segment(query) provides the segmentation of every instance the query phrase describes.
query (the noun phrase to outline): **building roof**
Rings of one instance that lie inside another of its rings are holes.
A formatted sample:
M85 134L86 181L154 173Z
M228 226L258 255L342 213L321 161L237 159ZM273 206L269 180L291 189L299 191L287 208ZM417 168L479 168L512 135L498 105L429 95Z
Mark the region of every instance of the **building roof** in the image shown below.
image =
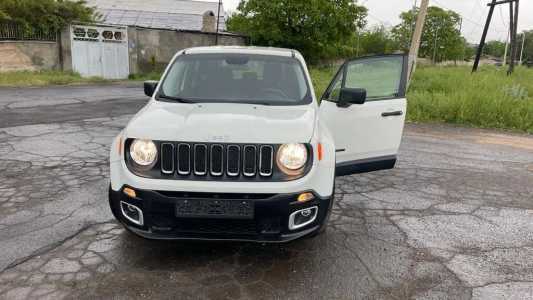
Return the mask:
M216 16L218 9L218 2L182 0L87 0L88 5L96 7L98 12L103 15L103 22L109 24L154 28L167 29L190 31L201 31L203 22L203 15L207 12L211 12ZM225 14L223 6L221 6L220 15L220 31L225 31Z

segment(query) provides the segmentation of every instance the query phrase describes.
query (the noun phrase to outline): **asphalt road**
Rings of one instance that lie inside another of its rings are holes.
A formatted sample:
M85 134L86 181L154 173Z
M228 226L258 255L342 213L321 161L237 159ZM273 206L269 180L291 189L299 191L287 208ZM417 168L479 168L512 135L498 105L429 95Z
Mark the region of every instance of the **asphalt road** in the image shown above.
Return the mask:
M140 87L128 85L40 88L34 89L0 89L0 299L50 298L79 298L274 299L533 299L533 137L485 130L467 129L445 126L407 125L397 169L337 179L337 197L328 231L315 239L302 240L284 245L269 245L236 243L153 242L131 236L115 223L107 206L108 165L107 160L108 148L114 136L146 101Z

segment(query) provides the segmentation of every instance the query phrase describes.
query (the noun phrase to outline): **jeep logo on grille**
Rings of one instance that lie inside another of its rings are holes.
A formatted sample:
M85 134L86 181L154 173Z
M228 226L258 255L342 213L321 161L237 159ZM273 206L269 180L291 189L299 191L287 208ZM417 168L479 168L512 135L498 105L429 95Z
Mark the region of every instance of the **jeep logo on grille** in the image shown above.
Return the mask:
M229 136L227 135L210 135L212 136L208 136L208 141L217 142L224 142L229 140Z

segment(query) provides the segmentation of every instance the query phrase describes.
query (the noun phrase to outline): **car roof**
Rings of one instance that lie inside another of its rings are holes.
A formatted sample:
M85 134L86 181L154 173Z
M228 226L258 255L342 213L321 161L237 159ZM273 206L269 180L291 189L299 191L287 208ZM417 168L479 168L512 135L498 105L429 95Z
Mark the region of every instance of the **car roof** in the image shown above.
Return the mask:
M266 47L240 46L210 46L208 47L198 47L186 49L185 52L187 54L210 54L208 53L217 54L223 53L225 54L229 53L230 54L248 54L269 55L289 57L292 56L300 56L300 53L296 50L288 49L284 48Z

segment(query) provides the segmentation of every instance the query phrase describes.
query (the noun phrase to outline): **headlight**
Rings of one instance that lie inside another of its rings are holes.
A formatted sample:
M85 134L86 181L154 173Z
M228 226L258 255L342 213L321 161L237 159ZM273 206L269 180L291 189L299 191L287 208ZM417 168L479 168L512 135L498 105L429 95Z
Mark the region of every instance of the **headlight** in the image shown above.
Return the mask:
M301 174L306 163L308 158L307 148L302 144L284 144L278 149L276 159L277 165L281 170L283 172L288 175L296 175Z
M157 158L157 153L158 153L156 145L150 140L143 140L135 139L130 146L130 155L132 159L137 165L141 167L148 168L152 167L155 163Z

